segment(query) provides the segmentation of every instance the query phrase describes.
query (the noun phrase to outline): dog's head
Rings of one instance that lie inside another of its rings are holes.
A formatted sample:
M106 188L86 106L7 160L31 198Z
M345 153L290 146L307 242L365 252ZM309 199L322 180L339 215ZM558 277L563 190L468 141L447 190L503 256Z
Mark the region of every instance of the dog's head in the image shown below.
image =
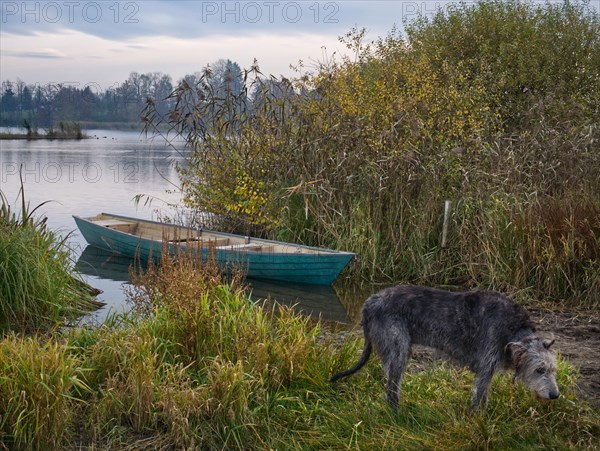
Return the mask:
M515 379L521 380L540 400L550 400L558 398L560 394L556 381L556 376L557 362L555 354L550 348L554 343L555 339L543 339L534 335L530 335L519 341L509 343L506 348L510 353L512 365L515 371Z

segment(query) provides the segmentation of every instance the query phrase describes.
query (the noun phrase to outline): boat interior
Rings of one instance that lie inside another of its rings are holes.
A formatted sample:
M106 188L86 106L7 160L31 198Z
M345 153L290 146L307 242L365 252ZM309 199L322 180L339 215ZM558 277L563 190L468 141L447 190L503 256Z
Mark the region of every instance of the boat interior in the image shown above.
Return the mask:
M115 230L152 240L167 241L171 243L192 243L196 246L204 248L213 248L218 249L260 252L297 253L318 253L318 250L289 244L272 242L248 237L232 235L223 235L209 231L197 230L181 226L141 221L107 215L98 215L86 219L96 224Z

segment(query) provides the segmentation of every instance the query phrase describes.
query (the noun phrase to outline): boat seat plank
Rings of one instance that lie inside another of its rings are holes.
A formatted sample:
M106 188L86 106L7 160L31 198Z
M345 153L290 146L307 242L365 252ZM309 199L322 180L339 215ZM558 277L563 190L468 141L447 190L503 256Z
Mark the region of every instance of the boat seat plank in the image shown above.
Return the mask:
M101 225L101 226L120 231L128 233L133 233L137 225L137 223L111 219L101 220L95 221L95 224Z
M200 241L200 238L196 237L181 237L179 238L169 239L169 242L176 243L196 242Z
M265 246L260 243L242 243L238 244L229 245L221 246L217 246L217 249L224 250L233 250L231 251L239 250L244 251L242 250L262 251L267 250L267 248L273 249L273 246Z
M213 246L217 247L224 246L228 244L229 240L228 238L224 238L220 239L214 238L190 237L186 238L169 239L169 242L176 243L185 243L190 242L195 244L193 245L198 245L203 248L207 248Z

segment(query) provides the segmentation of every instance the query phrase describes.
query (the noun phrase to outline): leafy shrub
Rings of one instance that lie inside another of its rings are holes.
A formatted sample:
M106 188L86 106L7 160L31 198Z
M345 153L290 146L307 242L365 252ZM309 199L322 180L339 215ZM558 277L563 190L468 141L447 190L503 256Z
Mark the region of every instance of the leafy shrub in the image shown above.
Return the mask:
M218 227L355 251L359 256L353 268L363 277L438 284L473 285L524 290L534 281L533 291L555 300L567 299L591 306L599 301L593 294L600 278L599 269L576 248L571 260L547 259L546 247L536 247L536 253L518 253L532 242L557 244L549 225L528 216L550 205L567 212L575 199L591 208L578 210L574 224L587 220L592 234L585 244L597 248L598 232L596 212L600 195L599 109L600 17L584 3L545 4L495 0L460 6L408 24L405 38L395 31L373 43L364 43L364 33L355 29L342 38L357 58L329 62L295 80L264 79L255 65L246 73L244 89L216 97L210 88L209 70L194 87L182 82L171 95L178 101L173 111L162 119L149 103L147 117L150 130L164 121L187 139L189 155L179 170L187 207L210 214ZM442 248L440 239L445 199L474 208L466 211L457 206L451 213L455 226L448 248ZM500 260L493 255L503 241L513 244L513 253ZM563 280L553 285L532 274L543 270ZM504 227L517 218L520 227ZM521 265L515 258L528 258ZM520 217L512 217L516 206ZM567 227L566 237L575 232Z

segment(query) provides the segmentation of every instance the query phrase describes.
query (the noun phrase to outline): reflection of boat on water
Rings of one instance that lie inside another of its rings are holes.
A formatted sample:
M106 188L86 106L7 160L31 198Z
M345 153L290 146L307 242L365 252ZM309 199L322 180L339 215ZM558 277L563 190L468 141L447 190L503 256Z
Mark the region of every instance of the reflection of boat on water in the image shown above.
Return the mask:
M85 275L98 277L103 279L107 279L119 282L130 282L129 270L133 262L131 258L121 256L88 244L76 263L76 269Z
M258 301L266 299L270 299L284 305L290 306L294 305L297 310L303 313L321 317L326 320L344 322L349 322L347 314L333 288L329 286L289 283L261 280L248 278L247 282L251 290L251 297ZM129 271L134 260L128 257L121 256L88 244L75 265L82 274L120 282L130 282Z
M254 279L246 279L251 289L251 297L256 300L271 299L282 305L294 306L297 311L313 316L319 316L326 320L342 322L349 322L348 316L338 297L332 287L315 285L297 284L269 281Z

